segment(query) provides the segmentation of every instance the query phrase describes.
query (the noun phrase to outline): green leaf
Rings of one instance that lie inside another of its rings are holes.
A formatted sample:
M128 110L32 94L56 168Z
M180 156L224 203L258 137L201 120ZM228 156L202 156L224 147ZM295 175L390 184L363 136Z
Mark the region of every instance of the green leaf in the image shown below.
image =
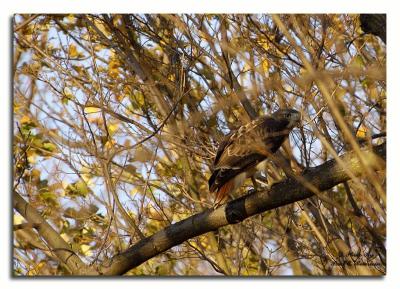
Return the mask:
M46 143L43 143L43 149L48 150L46 151L52 152L56 151L57 147L57 146L52 143L48 142L44 142Z
M69 184L66 189L66 195L68 195L71 197L87 197L87 196L91 191L84 181L79 181L72 184Z

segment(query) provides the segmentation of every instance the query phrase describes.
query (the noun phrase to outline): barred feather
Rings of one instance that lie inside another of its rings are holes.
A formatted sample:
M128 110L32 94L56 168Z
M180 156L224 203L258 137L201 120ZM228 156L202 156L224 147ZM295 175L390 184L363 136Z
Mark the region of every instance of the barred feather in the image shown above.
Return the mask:
M237 130L229 134L221 143L218 149L214 162L214 169L209 181L210 192L216 192L216 198L215 202L218 204L223 201L226 197L243 184L245 178L250 177L255 173L255 169L259 163L267 159L269 155L277 151L289 134L292 128L297 124L300 119L300 115L297 111L290 109L276 111L272 116L263 116L247 124L242 126Z

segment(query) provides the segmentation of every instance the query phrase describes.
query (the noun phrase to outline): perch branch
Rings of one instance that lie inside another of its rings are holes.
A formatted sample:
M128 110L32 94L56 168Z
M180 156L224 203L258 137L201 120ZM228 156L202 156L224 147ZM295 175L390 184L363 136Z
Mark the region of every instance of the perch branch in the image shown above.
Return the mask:
M123 274L165 251L184 242L189 239L217 229L226 225L238 223L251 216L308 198L314 195L304 184L304 179L322 192L350 179L346 172L350 171L356 176L363 174L363 168L366 163L372 170L381 170L385 168L386 152L386 143L373 147L373 151L366 149L360 150L365 164L361 164L358 154L352 152L346 153L339 158L347 165L346 171L336 160L328 161L316 167L309 169L301 175L301 183L298 179L290 178L275 184L268 190L261 191L241 197L213 210L209 209L167 227L135 244L124 252L120 253L101 265L97 270L100 274L109 275L118 275Z

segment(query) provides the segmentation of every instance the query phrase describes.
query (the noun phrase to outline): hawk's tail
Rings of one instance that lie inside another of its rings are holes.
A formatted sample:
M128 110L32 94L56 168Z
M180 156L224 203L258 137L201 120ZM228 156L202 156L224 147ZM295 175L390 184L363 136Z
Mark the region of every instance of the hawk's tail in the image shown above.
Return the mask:
M227 198L230 192L232 191L234 183L233 180L231 180L229 181L219 188L218 188L216 192L216 196L214 201L214 205L218 205Z

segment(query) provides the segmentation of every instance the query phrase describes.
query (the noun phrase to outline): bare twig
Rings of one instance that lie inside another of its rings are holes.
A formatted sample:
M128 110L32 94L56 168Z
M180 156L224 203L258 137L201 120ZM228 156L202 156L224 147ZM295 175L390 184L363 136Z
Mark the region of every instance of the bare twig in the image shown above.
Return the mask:
M153 235L142 240L124 252L114 257L109 261L105 262L99 269L104 275L113 275L122 274L139 265L162 252L191 238L219 228L226 225L240 222L245 219L256 214L308 198L314 195L311 191L302 185L302 183L295 179L288 179L278 183L274 184L270 190L262 191L242 197L233 201L214 210L210 209L169 226ZM342 166L338 165L335 160L331 160L317 167L311 168L301 176L314 186L320 191L326 190L349 179ZM372 168L374 167L377 157L384 159L386 158L386 143L373 148L375 153L363 149L362 154ZM356 175L360 175L363 171L363 167L355 153L350 153L340 157L346 163L351 171Z

